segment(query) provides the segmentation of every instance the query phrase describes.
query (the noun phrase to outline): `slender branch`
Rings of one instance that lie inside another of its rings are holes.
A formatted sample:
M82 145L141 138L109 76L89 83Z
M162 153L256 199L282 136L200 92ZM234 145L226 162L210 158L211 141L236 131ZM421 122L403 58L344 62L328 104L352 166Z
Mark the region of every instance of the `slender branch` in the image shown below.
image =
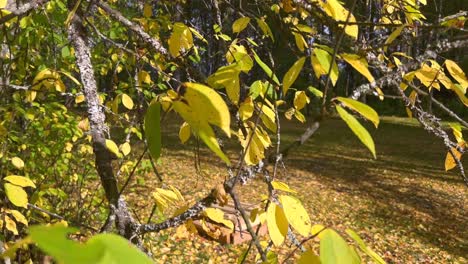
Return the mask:
M11 13L4 16L0 17L0 25L4 24L6 22L16 17L28 14L31 11L36 9L40 7L46 3L50 1L48 0L34 0L26 3L16 9L9 10Z

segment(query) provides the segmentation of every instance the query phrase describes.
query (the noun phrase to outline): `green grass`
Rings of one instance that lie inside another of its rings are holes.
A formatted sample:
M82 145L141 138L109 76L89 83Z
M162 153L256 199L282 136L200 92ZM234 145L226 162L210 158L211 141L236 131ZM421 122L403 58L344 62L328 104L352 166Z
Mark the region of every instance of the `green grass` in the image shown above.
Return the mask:
M417 126L412 120L396 118L383 118L378 130L367 125L376 142L377 160L373 159L371 153L363 146L342 121L334 119L323 122L320 128L306 144L292 151L284 162L285 167L279 171L278 179L287 183L299 192L301 199L309 211L314 224L322 224L340 231L351 228L358 232L366 242L390 263L465 263L468 250L468 191L456 169L450 172L444 172L444 162L446 151L441 141ZM192 137L188 145L180 144L177 137L178 127L165 125L163 140L165 148L160 168L166 183L176 185L187 196L200 197L208 192L210 188L222 182L227 174L224 166L217 157L202 146L200 153L202 171L195 171L193 158L196 145ZM187 240L194 244L213 245L198 247L213 257L215 262L225 255L224 262L233 263L240 247L222 247L200 238ZM258 202L265 186L261 179L256 179L249 185L237 189L243 200ZM286 146L298 137L306 127L296 122L285 122L282 126L282 145ZM228 152L233 161L237 156L235 142L228 143ZM150 177L142 191L150 191L157 181ZM165 258L167 262L184 263L184 257ZM138 204L144 216L150 206L143 201ZM183 249L184 243L180 241L176 244ZM199 262L206 262L205 254L199 253L204 258Z

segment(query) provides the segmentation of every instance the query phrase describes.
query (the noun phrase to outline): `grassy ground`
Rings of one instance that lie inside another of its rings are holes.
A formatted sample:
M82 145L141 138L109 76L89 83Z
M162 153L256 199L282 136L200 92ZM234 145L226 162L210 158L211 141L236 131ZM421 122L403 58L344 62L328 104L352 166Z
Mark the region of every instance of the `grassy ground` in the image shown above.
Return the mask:
M467 263L468 245L468 190L455 170L448 173L444 171L445 150L441 142L411 122L403 122L399 119L385 118L378 130L370 129L376 143L377 160L372 160L371 155L346 126L340 120L330 120L323 123L315 135L304 145L292 152L284 162L285 168L280 170L279 179L286 182L300 193L300 197L309 211L314 224L322 224L340 231L350 228L358 232L366 242L390 263ZM176 185L185 196L201 197L212 187L224 180L226 172L219 160L205 149L201 150L202 173L198 173L194 168L194 144L184 145L178 143L177 135L178 127L165 127L164 141L166 147L160 168L167 183ZM172 229L161 236L155 236L154 250L156 261L173 263L235 263L236 257L245 246L223 246L199 237L187 239L176 238ZM254 180L252 184L239 189L243 200L259 201L263 184L260 180ZM297 138L304 129L303 125L289 122L282 125L282 140L285 145ZM140 195L150 192L154 177L144 176L145 186L134 184L131 188ZM139 214L146 216L151 205L149 200L138 202ZM236 154L233 149L230 153L234 159Z

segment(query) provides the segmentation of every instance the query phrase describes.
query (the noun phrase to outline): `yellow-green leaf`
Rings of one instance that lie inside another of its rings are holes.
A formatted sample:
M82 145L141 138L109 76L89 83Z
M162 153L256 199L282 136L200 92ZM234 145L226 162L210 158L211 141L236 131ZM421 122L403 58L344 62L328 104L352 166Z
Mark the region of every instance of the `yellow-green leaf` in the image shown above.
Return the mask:
M304 91L298 91L295 93L295 97L293 102L294 104L294 106L298 111L305 107L305 105L309 103L310 101L310 99L309 99Z
M207 83L214 88L220 88L225 87L227 94L229 98L233 103L237 105L239 99L240 91L240 86L239 75L242 69L245 69L242 64L235 63L230 65L221 67L213 74L208 77Z
M274 43L275 40L272 32L270 28L266 22L265 22L262 17L261 19L257 18L256 20L258 25L262 31L264 35L268 35Z
M144 120L144 127L145 135L149 151L151 156L156 160L160 157L161 149L161 135L160 118L161 104L157 101L153 101L148 107Z
M286 217L290 225L301 235L305 237L309 235L311 228L311 224L309 216L307 212L300 201L296 198L291 196L284 195L280 195L279 198L282 205Z
M15 206L27 208L28 201L28 197L27 194L22 187L8 183L5 183L4 186L7 198Z
M130 110L133 109L134 105L133 101L131 97L124 93L123 95L122 93L122 103L126 108Z
M320 258L311 250L307 250L301 255L297 262L297 264L320 264Z
M85 101L85 96L82 94L78 95L75 97L75 103L78 104L84 101Z
M138 73L138 78L139 86L142 86L142 84L146 84L148 85L152 83L152 80L150 74L146 71L143 70Z
M363 127L355 117L350 114L344 109L338 105L336 105L336 108L339 115L353 132L360 140L370 151L373 155L375 159L376 158L375 147L374 142L371 136L367 130Z
M356 54L349 54L343 53L345 54L341 54L341 57L360 73L367 78L369 82L374 82L375 80L374 78L368 69L368 64L366 59Z
M355 111L373 123L377 129L379 122L379 117L377 113L374 109L367 105L363 103L356 100L354 100L350 98L340 97L336 97L336 99L342 103L345 106Z
M274 181L271 182L272 185L275 190L279 190L292 193L298 193L290 188L286 183L279 181L274 180Z
M242 17L238 19L233 23L232 28L233 33L239 33L243 31L248 25L250 21L250 18L248 17Z
M463 93L466 93L466 91L468 87L468 81L466 76L462 69L453 61L451 60L446 60L445 63L445 65L447 69L453 78L458 81L461 86Z
M206 208L203 214L214 222L219 223L224 225L232 230L234 230L234 226L233 222L229 220L224 218L224 212L221 210L217 208Z
M242 121L244 121L250 118L253 114L254 110L254 106L253 102L252 97L248 96L240 105L239 110L239 115Z
M8 0L0 0L0 9L2 9L6 7L7 1Z
M301 57L300 59L296 61L286 73L283 78L283 95L287 95L286 94L288 90L295 81L299 75L299 74L302 69L306 59L306 57Z
M313 50L311 61L314 72L317 78L320 78L320 76L328 74L332 60L332 58L331 54L324 50L316 47ZM332 82L333 86L335 86L338 78L339 76L339 70L335 60L333 63L330 74L330 77L329 77Z
M122 156L121 155L119 151L119 149L116 143L113 141L109 139L106 139L105 141L106 147L107 149L118 157Z
M301 52L303 52L304 51L306 46L307 46L307 43L304 38L300 33L294 32L292 33L295 38L295 41L296 45Z
M348 22L353 23L357 22L353 14L349 14L349 11L342 6L337 0L328 0L326 1L319 1L324 10L328 15L332 17L337 21ZM357 39L358 35L358 26L354 24L350 24L352 25L340 25L340 27L345 27L345 33L355 39Z
M3 180L11 183L21 187L29 187L36 188L36 187L33 181L26 177L22 176L12 175L6 176Z
M130 142L127 142L123 143L120 147L120 149L123 154L123 155L127 156L131 151L131 147L129 143Z
M264 71L267 75L269 79L270 78L278 85L280 85L280 83L277 77L267 64L264 63L260 58L255 51L251 50L253 51L255 60Z
M220 148L210 124L218 126L230 138L230 114L227 106L220 95L214 90L204 85L196 83L184 83L185 89L183 94L180 99L173 102L173 107L184 119L190 126L193 132L203 140L208 147L227 163L230 164L229 160L225 155Z
M193 39L191 31L187 26L182 23L177 22L173 26L173 31L168 41L169 47L169 51L172 56L175 57L179 56L180 52L189 50L193 45Z
M283 243L288 231L288 222L286 217L282 208L271 202L267 210L267 225L269 234L272 241L275 246L279 246Z
M384 260L376 253L364 243L364 242L359 236L357 233L350 229L347 229L346 232L358 245L361 250L374 260L375 263L382 264L386 264L385 260Z
M322 232L320 242L320 260L322 264L333 264L340 263L344 264L349 263L359 263L359 259L357 261L355 255L352 254L351 249L343 238L337 233L333 230L327 229Z
M405 25L402 25L394 30L389 36L385 42L384 51L386 52L388 48L389 45L400 35L402 31L405 27Z
M17 157L13 157L11 160L11 162L15 167L19 169L23 169L24 167L24 162L21 158Z
M12 219L6 215L5 216L5 228L13 233L14 235L18 235L18 232L16 224L13 219Z
M145 3L143 9L143 16L147 18L150 18L152 16L153 12L152 13L152 8L151 4L147 3Z
M184 122L181 126L179 132L179 138L182 144L183 144L188 141L191 135L191 131L190 126L187 122Z
M7 212L13 216L18 223L21 223L25 225L26 226L28 226L28 222L26 218L23 214L16 210L8 210Z

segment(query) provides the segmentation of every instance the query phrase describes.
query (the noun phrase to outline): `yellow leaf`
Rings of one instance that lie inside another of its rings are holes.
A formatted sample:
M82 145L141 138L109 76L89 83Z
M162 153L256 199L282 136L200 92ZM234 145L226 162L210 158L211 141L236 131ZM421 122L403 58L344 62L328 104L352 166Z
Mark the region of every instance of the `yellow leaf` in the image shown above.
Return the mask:
M305 92L303 91L298 91L295 93L294 104L295 107L298 111L305 107L305 105L309 103L310 101Z
M453 134L455 137L458 143L463 142L464 142L463 138L462 129L461 125L458 123L449 123L449 125L452 129Z
M75 103L78 104L84 101L85 101L85 96L82 94L78 95L75 97Z
M5 216L5 228L10 231L15 235L18 235L18 232L16 224L11 218L6 215Z
M240 89L239 75L241 71L241 65L236 63L237 64L233 64L226 66L220 67L216 72L208 77L207 82L209 85L215 88L220 88L225 87L229 98L233 103L237 105L239 99Z
M319 1L319 3L323 8L326 13L337 21L355 23L356 21L355 17L346 9L336 0L328 0L326 1ZM345 33L355 39L357 39L358 35L358 26L356 25L340 25L340 27L345 27ZM348 16L349 13L349 17L348 22L347 20Z
M230 45L229 49L226 54L226 58L229 63L237 62L237 65L231 67L237 67L239 68L235 70L237 71L239 69L246 73L252 68L254 64L252 59L248 53L247 49L242 45L238 45L234 43L237 41L235 41Z
M299 75L299 74L302 69L306 59L306 57L301 57L300 59L296 61L286 73L283 78L283 95L287 95L286 94L288 90L295 81Z
M6 0L0 0L0 9L2 9L6 7L8 1Z
M90 128L89 122L88 118L85 118L78 123L78 128L79 128L83 131L88 131Z
M447 69L453 78L458 81L461 86L463 93L466 93L466 91L468 87L468 81L466 76L462 69L453 61L451 60L446 60L445 63L445 65Z
M386 52L388 48L389 45L400 35L402 31L405 27L405 25L402 25L394 30L389 36L385 42L384 51Z
M275 246L279 246L283 243L288 231L288 222L286 217L282 208L271 202L267 210L267 225L269 234L272 241Z
M341 54L341 57L347 62L355 69L369 80L369 82L374 82L375 80L374 78L368 69L368 64L365 58L355 54Z
M233 33L239 33L245 29L248 25L250 21L250 18L248 17L242 17L238 19L233 23L232 28Z
M460 84L453 84L451 88L457 95L462 103L466 106L468 106L468 98L466 97Z
M284 212L287 219L290 225L301 235L305 237L309 235L311 228L311 224L309 216L307 212L300 201L296 198L291 196L284 195L280 195L279 198L283 207Z
M48 89L54 88L56 91L65 92L65 87L62 81L58 72L46 68L38 73L33 80L32 89L37 90L44 86Z
M13 216L15 218L16 222L24 224L26 226L28 226L28 222L26 218L23 214L16 210L8 210L7 212Z
M30 103L34 101L37 95L37 92L33 90L28 90L26 93L26 101Z
M180 52L189 50L193 45L193 39L191 31L187 26L182 23L175 23L173 26L173 31L168 41L169 47L169 51L172 56L175 57L179 56Z
M4 186L7 198L15 206L27 208L28 199L27 194L22 187L17 186L9 183L5 183Z
M6 176L3 180L11 183L18 186L23 187L29 187L36 188L36 187L33 181L26 177L22 176L12 175Z
M456 167L457 166L457 162L456 161L450 152L447 152L446 158L445 161L445 170L447 171L452 169ZM451 148L451 150L455 156L457 160L461 161L460 160L462 155L463 154L456 149L457 148ZM459 147L464 148L465 144L466 143L462 142L458 144Z
M15 167L19 169L23 169L24 167L24 162L21 158L17 157L13 157L11 160L11 162Z
M182 95L178 100L174 100L173 105L175 111L177 111L190 126L193 132L203 140L208 147L227 163L230 164L229 160L225 155L220 148L213 131L209 124L216 125L230 137L230 115L228 107L219 94L214 90L204 85L196 83L184 83L185 88Z
M305 123L305 121L306 121L304 116L300 111L296 111L295 110L294 115L298 121L302 122L300 123Z
M179 138L182 144L183 144L188 141L191 135L190 125L186 122L184 122L181 126L179 132Z
M116 143L113 141L109 139L106 139L105 142L107 148L110 152L114 153L117 157L121 157L121 155L119 151L119 149Z
M217 223L223 224L224 225L232 230L234 230L234 225L232 221L225 219L224 218L224 212L221 210L217 208L206 208L203 214L211 220Z
M143 16L147 18L150 18L151 17L153 13L152 11L152 7L149 3L145 3L143 9Z
M292 12L296 9L292 6L292 0L282 0L281 3L282 1L282 6L285 12L288 13Z
M261 109L262 114L260 116L263 123L270 131L275 132L276 132L277 127L276 126L276 116L274 111L264 103L265 104L259 103L257 103L257 107L260 109Z
M253 102L252 97L248 96L240 105L239 110L239 115L242 121L244 121L250 118L253 114L254 110L254 106Z
M171 190L159 188L156 188L156 189L152 194L156 202L162 211L164 211L170 205L176 205L178 201L183 201L183 197L181 200L181 193L177 191L175 192L176 189L172 187Z
M122 93L122 103L126 108L130 110L133 109L134 105L133 101L131 97L124 93L123 95Z
M285 117L289 120L291 120L296 111L297 110L293 107L289 108L285 113Z
M297 262L297 264L320 264L320 258L311 250L307 250L301 255Z
M152 82L150 74L146 71L143 71L143 70L138 73L138 77L139 85L142 86L142 84L146 84L150 85Z
M131 144L130 146L129 142L127 142L123 143L120 147L120 149L124 156L127 156L131 151Z
M440 73L440 70L431 67L426 64L423 64L421 68L419 70L415 71L415 77L416 77L420 80L422 84L430 89L433 87L439 90L440 90L440 86L437 78Z
M296 45L301 52L303 52L304 51L306 46L307 46L307 43L304 38L300 33L294 32L293 31L294 38L295 36L295 41Z
M242 134L242 130L239 130L239 138L241 145L244 149L245 155L244 159L247 165L253 165L257 164L265 157L264 154L265 149L271 145L271 141L267 133L259 126L255 127L255 123L249 121L245 124L247 124L247 136L244 138Z
M274 180L274 181L271 182L272 185L275 190L279 190L292 193L298 193L290 188L286 183Z

